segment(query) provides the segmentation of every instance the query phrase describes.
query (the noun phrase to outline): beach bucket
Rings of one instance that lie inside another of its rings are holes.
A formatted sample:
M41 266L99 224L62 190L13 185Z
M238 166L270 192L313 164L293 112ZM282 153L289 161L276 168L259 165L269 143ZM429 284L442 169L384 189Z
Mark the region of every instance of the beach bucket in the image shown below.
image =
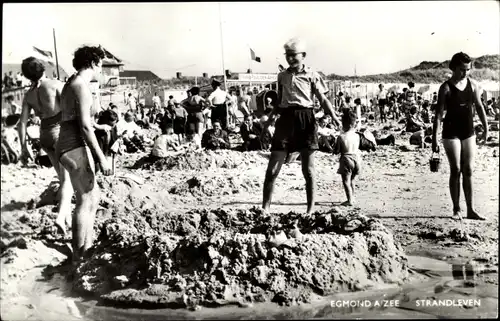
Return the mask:
M432 153L430 161L430 168L431 172L437 172L439 171L440 163L440 158L439 153Z

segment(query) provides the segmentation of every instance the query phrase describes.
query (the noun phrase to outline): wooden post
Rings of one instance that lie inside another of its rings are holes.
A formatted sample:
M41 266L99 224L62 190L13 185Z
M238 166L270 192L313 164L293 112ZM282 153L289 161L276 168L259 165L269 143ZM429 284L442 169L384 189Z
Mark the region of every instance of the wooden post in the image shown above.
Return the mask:
M54 48L56 61L57 77L59 81L60 79L60 75L58 63L58 59L56 43L55 30L55 28L53 28L53 32Z

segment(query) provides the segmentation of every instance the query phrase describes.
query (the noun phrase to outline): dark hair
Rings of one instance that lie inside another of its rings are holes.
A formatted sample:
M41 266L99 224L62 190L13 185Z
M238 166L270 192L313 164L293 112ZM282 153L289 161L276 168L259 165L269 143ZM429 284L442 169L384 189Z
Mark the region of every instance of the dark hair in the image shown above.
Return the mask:
M338 95L339 96L343 96L343 92L339 92Z
M414 82L410 81L409 83L408 81L408 86L411 88L415 86Z
M18 122L20 118L20 116L18 115L10 115L5 118L5 125L10 127L11 126L15 126Z
M264 88L266 88L270 89L270 85L268 84L264 86L266 87Z
M410 112L411 116L412 115L416 114L417 110L417 108L418 107L415 106L411 107Z
M192 87L191 90L190 89L192 95L198 95L200 92L200 88L198 87Z
M96 65L101 60L105 58L105 54L103 50L99 47L91 46L84 46L79 48L75 51L74 56L72 63L74 68L78 70L86 68L91 68L93 61Z
M21 69L25 77L31 81L37 81L42 77L45 70L45 67L42 61L34 57L28 57L22 61Z
M117 121L118 121L118 115L115 111L108 109L109 110L104 110L101 114L98 120L98 124L104 124L112 126L113 123Z
M344 130L349 130L355 124L356 120L356 116L352 110L347 108L346 107L343 111L342 117L341 122L342 120L342 125Z
M467 64L472 62L472 60L470 56L462 52L460 52L455 54L454 54L449 64L449 69L453 71L457 66L463 63L465 63Z
M173 95L171 95L170 94L169 99L172 99L173 97Z
M361 99L360 98L356 98L354 101L355 104L361 104Z
M405 87L404 89L403 87L403 93L407 91L409 89Z
M172 129L173 131L173 124L169 122L167 122L163 127L162 125L161 132L162 130L162 134L166 134L169 129Z
M13 101L14 99L14 95L9 95L4 99L7 101Z

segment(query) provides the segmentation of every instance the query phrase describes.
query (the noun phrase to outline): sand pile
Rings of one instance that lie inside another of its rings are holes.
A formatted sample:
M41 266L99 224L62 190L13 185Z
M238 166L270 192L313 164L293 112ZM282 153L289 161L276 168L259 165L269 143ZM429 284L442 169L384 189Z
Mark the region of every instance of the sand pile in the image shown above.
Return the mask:
M160 170L205 170L211 168L223 168L227 169L242 168L252 166L263 166L267 163L267 159L260 152L241 152L229 150L217 150L215 151L189 151L183 154L176 156L172 156L158 159L149 155L138 160L133 167L135 169Z
M239 176L229 175L224 176L220 175L209 177L205 175L195 175L184 182L171 188L168 193L184 196L192 195L198 197L205 196L228 195L237 194L243 192L247 192L259 190L262 182L260 178L244 178Z
M385 283L400 283L408 278L407 260L400 246L395 243L390 232L377 221L356 213L342 215L333 210L308 217L291 212L285 215L265 215L258 209L254 208L250 210L198 210L178 215L148 211L141 213L132 213L126 217L113 217L102 224L98 238L88 260L80 264L75 273L74 289L97 295L106 301L116 304L157 307L189 307L272 301L281 304L292 304L311 301L314 297L341 291L354 291Z

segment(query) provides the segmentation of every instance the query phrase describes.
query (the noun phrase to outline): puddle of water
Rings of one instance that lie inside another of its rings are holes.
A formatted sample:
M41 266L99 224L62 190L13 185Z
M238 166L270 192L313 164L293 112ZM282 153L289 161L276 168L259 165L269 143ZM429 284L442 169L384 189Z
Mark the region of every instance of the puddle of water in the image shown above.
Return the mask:
M475 318L479 317L492 318L498 316L498 286L494 284L486 284L477 278L475 287L468 285L466 281L454 278L452 271L453 265L433 258L418 256L408 256L409 262L413 270L428 271L427 277L420 277L420 281L401 286L389 286L385 288L367 291L335 294L313 303L290 307L282 307L269 303L260 303L248 308L240 308L232 306L217 308L203 308L197 311L166 309L149 310L116 308L98 305L97 301L68 297L69 287L62 275L57 275L49 282L40 280L41 269L35 269L20 283L19 294L9 313L10 319L39 320L52 320L57 319L98 321L96 320L138 321L142 320L233 319L237 320L253 319L346 318L352 319L441 318ZM4 301L1 306L8 307Z

